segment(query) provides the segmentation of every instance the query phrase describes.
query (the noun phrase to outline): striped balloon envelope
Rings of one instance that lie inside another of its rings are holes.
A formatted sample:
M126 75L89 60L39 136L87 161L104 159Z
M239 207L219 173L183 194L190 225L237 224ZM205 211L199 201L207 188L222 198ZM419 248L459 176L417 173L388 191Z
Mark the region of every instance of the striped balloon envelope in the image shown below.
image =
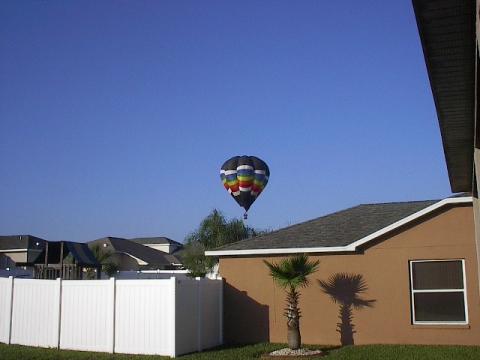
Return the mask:
M223 184L225 188L242 208L247 212L253 203L265 188L268 182L270 174L269 168L265 162L257 157L243 155L245 156L235 156L226 161L221 167L220 176ZM244 217L246 218L246 212Z

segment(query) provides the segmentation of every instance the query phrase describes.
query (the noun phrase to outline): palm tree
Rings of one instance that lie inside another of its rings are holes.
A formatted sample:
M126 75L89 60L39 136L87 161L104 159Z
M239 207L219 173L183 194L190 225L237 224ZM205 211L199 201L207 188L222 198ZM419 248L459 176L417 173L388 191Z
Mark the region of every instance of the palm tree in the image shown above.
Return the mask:
M353 337L354 331L352 308L358 310L365 307L372 307L375 300L366 300L361 298L360 294L365 293L368 289L367 285L362 275L356 274L337 273L333 275L326 281L319 280L318 282L323 292L330 296L333 301L340 304L339 317L340 321L337 325L338 329L337 330L340 334L341 345L353 345L354 343Z
M265 231L259 231L244 224L244 222L238 219L233 219L229 220L218 210L214 209L209 215L202 220L198 228L185 238L185 246L182 258L182 263L190 272L190 276L205 276L217 263L218 259L211 257L206 257L204 254L205 250L215 249L224 245L266 233Z
M306 288L309 284L308 276L315 272L318 267L319 261L309 261L308 256L303 254L284 259L279 264L274 264L264 261L270 271L270 276L286 291L287 295L285 313L287 320L287 330L288 328L287 339L289 348L293 350L297 349L301 347L300 321L301 313L299 307L299 299L300 295L299 288Z
M116 273L118 269L118 265L116 263L113 259L113 253L108 250L104 250L99 244L95 244L90 248L93 254L96 259L101 265L101 270L105 273L110 277L111 277ZM87 278L94 278L95 274L93 273L93 269L89 269L87 272Z

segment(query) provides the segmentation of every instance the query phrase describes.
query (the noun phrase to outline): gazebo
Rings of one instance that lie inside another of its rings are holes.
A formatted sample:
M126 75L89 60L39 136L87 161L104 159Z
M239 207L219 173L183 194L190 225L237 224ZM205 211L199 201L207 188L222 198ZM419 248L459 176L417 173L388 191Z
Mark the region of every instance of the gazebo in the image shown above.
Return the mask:
M83 279L84 274L87 269L95 269L97 280L101 276L101 265L97 260L87 244L67 241L62 241L56 242L46 241L43 253L37 259L34 265L34 278L39 279L53 279L60 278L68 280L74 280Z

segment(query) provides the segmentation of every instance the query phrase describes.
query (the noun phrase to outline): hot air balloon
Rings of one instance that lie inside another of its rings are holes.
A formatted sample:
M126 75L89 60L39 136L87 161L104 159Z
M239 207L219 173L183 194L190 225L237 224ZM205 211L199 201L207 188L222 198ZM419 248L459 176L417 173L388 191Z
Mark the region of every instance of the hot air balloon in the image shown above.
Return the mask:
M220 176L225 188L241 207L245 209L244 219L247 219L247 213L250 207L264 189L268 182L270 174L267 164L256 156L235 156L226 161L221 167Z

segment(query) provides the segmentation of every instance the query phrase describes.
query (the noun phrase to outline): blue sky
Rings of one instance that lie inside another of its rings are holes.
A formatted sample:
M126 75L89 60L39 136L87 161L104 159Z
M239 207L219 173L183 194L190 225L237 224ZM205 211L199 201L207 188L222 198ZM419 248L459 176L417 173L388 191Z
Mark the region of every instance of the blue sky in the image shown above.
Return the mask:
M215 207L230 217L239 217L244 213L221 186L219 168L228 157L245 154L259 156L271 166L270 184L250 210L249 224L256 227L275 229L361 203L429 199L449 196L450 191L438 125L411 3L407 1L237 1L0 1L0 234L31 234L54 240L85 241L108 235L126 237L164 235L180 241Z

